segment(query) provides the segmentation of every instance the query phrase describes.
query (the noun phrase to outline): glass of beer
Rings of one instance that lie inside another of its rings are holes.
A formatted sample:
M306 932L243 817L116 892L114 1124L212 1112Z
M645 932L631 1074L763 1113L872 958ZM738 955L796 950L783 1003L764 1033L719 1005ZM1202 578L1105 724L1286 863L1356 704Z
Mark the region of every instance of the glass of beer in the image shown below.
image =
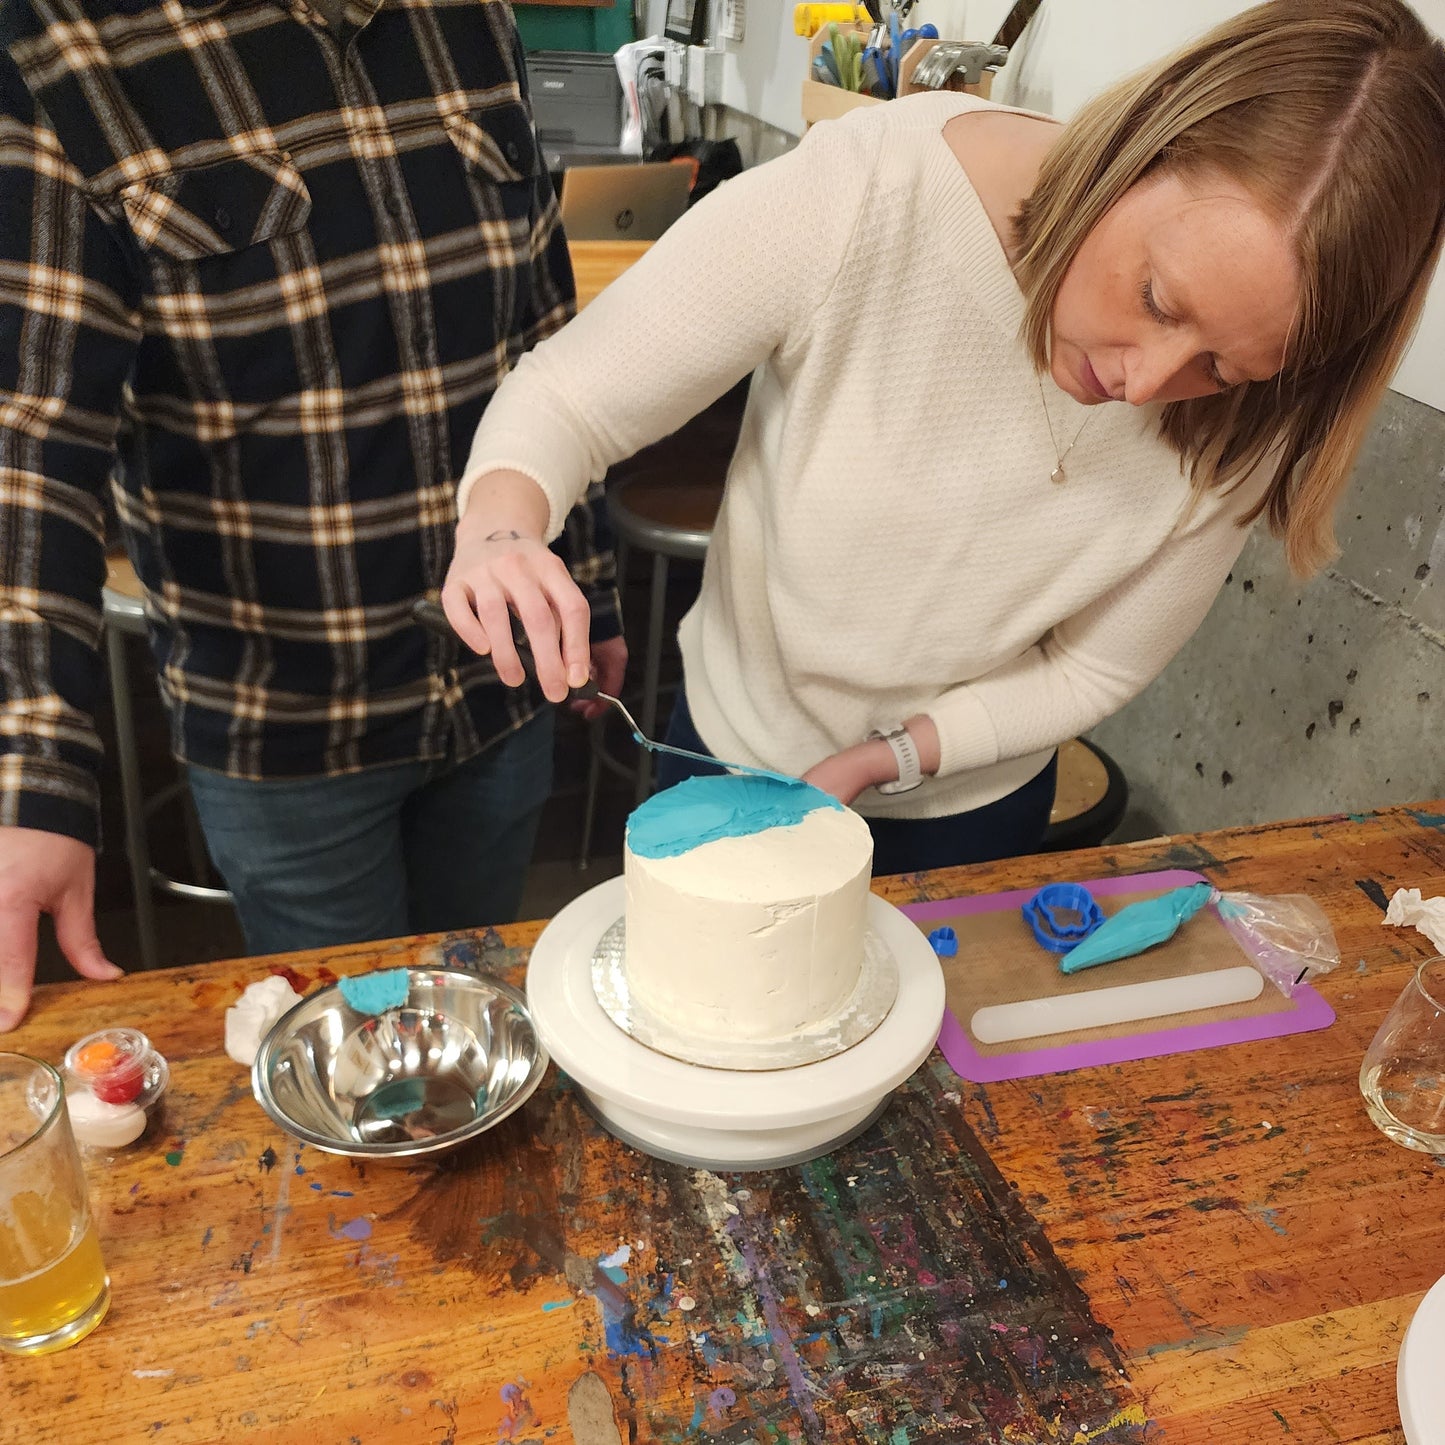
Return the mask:
M0 1350L25 1355L59 1350L82 1339L100 1323L110 1304L109 1282L101 1256L81 1162L70 1126L61 1078L50 1065L19 1054L0 1052Z
M1371 1119L1390 1139L1409 1148L1436 1155L1445 1153L1445 958L1438 957L1421 962L1381 1025L1363 1060L1359 1084Z

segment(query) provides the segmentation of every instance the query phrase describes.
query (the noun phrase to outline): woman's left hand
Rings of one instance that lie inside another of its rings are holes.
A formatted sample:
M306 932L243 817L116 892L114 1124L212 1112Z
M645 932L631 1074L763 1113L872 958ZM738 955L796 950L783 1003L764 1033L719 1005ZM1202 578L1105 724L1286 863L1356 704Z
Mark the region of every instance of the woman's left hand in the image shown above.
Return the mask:
M875 736L819 761L803 775L803 780L832 795L845 805L849 805L866 789L880 783L896 781L899 775L898 762L891 747ZM940 761L940 745L936 726L929 715L920 714L907 719L906 726L918 750L921 771L926 777L936 774Z
M851 804L863 791L877 783L890 781L897 778L897 764L890 748L879 739L871 739L823 759L802 775L804 781L835 797L846 806Z

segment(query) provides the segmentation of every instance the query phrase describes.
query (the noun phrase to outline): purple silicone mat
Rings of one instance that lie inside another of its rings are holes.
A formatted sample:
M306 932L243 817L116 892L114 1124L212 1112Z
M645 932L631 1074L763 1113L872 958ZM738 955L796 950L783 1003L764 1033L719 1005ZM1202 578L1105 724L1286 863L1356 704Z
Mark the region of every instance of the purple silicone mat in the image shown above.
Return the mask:
M1026 1044L1017 1051L983 1056L975 1049L967 1031L950 1009L946 1011L938 1042L945 1059L960 1076L972 1082L988 1083L1124 1062L1324 1029L1335 1020L1334 1010L1311 985L1301 985L1291 997L1294 1009L1254 1017L1206 1021L1112 1038L1078 1041L1050 1047ZM1019 908L1038 890L1031 888L971 897L904 905L899 910L927 931L930 924L938 920ZM1170 889L1208 880L1192 870L1166 871L1082 881L1096 896Z

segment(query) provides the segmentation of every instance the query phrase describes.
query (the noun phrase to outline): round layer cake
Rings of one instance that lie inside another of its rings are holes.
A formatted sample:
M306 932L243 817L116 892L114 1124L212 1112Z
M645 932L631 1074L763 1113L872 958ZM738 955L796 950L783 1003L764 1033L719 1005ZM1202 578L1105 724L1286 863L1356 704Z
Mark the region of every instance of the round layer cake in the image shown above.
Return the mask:
M727 775L693 778L655 795L630 815L625 852L626 912L626 976L631 999L678 1033L704 1039L763 1041L789 1038L834 1016L856 988L861 970L872 855L872 837L863 819L815 787L782 779Z

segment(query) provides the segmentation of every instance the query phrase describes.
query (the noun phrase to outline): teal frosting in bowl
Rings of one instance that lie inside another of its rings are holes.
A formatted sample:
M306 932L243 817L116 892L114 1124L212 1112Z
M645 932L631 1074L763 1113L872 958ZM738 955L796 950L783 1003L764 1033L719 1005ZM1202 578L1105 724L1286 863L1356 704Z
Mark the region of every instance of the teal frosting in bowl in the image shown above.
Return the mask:
M678 856L704 844L724 838L748 836L774 828L794 825L819 808L843 809L840 801L804 782L744 775L692 777L653 796L632 813L627 824L627 845L641 857L660 858Z
M344 977L340 981L340 990L347 1003L357 1012L376 1015L404 1006L408 1000L410 984L408 971L405 967L386 970L375 970L369 973Z

